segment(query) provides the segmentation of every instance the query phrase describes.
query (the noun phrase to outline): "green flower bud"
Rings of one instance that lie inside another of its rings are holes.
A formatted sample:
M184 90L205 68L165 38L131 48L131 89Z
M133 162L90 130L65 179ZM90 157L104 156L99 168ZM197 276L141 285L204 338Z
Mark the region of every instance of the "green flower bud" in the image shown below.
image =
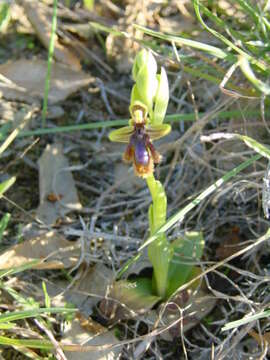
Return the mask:
M132 76L135 82L137 82L137 77L138 73L143 66L147 66L147 68L155 74L156 74L157 70L157 66L156 61L154 57L151 52L146 50L147 49L143 49L136 55L132 70Z
M165 116L169 100L169 88L167 76L165 69L162 66L161 71L161 72L157 77L158 85L154 101L155 101L153 116L152 123L156 125L158 124L162 124Z
M157 64L151 52L143 49L136 57L132 71L133 77L136 82L135 89L134 87L131 96L131 106L134 101L138 100L142 102L147 106L149 114L151 115L153 111L153 103L155 95L157 90L158 82L156 77L157 71Z
M156 73L152 72L145 64L140 70L137 75L137 79L136 83L139 95L145 104L148 108L149 113L152 113L153 103L154 98L157 90L158 82L156 78Z

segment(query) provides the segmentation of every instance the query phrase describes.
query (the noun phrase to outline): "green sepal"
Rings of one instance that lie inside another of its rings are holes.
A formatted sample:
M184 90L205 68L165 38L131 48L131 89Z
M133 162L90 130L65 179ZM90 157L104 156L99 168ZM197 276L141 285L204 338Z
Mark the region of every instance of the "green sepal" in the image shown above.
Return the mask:
M154 98L157 90L158 82L156 76L156 72L154 71L146 65L145 65L140 68L140 69L137 75L136 82L137 88L140 96L143 101L144 104L147 105L148 111L150 115L152 112Z
M150 72L154 73L156 76L157 70L157 64L155 59L151 52L146 50L147 49L143 49L136 55L132 70L132 76L135 82L137 82L137 77L139 72L142 67L146 66Z
M157 75L158 85L155 98L154 100L155 102L153 116L152 122L154 125L161 124L162 124L166 113L169 100L169 88L167 75L165 70L162 66L160 75Z

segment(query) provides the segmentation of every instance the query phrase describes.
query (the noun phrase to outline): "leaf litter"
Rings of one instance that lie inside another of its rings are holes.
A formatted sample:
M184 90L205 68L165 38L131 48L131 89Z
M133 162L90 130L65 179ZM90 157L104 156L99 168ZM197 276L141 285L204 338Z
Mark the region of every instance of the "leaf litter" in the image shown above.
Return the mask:
M61 144L56 143L54 144L48 144L38 162L39 166L39 183L40 203L36 213L38 220L47 225L54 225L58 219L62 218L71 211L80 210L82 206L79 200L75 184L67 158L63 155L63 148Z
M47 62L39 59L33 60L22 59L15 61L11 61L5 64L0 64L0 74L8 80L7 83L0 83L0 94L8 100L24 101L28 103L40 102L43 98L44 92L44 85L47 72ZM49 104L55 104L63 100L81 88L85 87L95 80L93 77L85 74L84 72L74 70L64 65L57 63L52 63L51 74L50 91L48 97Z
M42 44L48 49L49 47L51 32L52 17L48 7L40 1L36 2L29 0L20 0L19 2L22 6L28 19ZM54 54L55 59L61 63L68 65L70 69L76 70L81 70L80 60L74 53L65 46L61 45L58 38L56 36Z
M19 267L36 260L40 261L32 268L39 269L60 269L69 268L75 266L79 258L80 253L79 244L75 242L68 241L62 236L53 231L52 231L15 245L3 252L0 256L0 269L10 269L15 267Z

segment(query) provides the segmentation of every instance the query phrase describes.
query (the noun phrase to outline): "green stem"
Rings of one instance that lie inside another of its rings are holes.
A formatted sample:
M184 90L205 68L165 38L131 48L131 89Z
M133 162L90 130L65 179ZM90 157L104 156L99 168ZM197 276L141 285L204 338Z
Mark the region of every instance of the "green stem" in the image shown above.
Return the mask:
M44 97L42 113L42 127L45 127L46 116L47 114L48 100L48 96L50 87L51 69L52 62L54 50L55 37L57 25L57 8L58 0L54 0L53 5L53 13L52 22L51 35L48 53L48 58L47 73L45 82Z
M169 265L172 256L170 247L167 239L165 233L159 235L155 241L151 243L148 249L148 253L149 259L152 264L154 272L153 277L153 288L157 295L164 298L166 294ZM167 198L164 189L159 181L156 181L153 175L149 175L146 179L148 187L152 197L152 203L149 208L149 215L150 235L152 236L161 226L165 224L166 220Z
M146 179L149 190L151 194L152 200L154 201L155 194L156 190L156 181L153 174L151 175L149 175Z

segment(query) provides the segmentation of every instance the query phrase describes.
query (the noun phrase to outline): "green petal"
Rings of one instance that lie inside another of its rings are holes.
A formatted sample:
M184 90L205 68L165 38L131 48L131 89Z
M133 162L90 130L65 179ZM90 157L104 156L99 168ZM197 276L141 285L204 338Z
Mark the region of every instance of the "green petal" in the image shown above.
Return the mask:
M110 132L108 138L109 136L110 141L115 142L119 142L128 143L131 135L133 133L134 129L134 127L132 126L128 126L115 130L114 130Z

